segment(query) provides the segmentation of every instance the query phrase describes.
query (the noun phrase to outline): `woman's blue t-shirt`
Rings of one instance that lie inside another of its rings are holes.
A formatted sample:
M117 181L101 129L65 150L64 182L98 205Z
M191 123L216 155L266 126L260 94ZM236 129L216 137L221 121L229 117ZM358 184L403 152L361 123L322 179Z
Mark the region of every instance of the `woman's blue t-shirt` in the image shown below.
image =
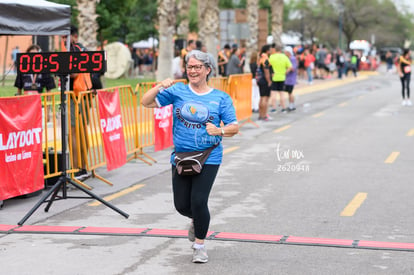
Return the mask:
M199 94L193 91L190 86L179 82L157 94L156 101L159 107L166 106L173 103L173 143L177 152L203 151L214 145L222 140L222 136L210 136L206 130L206 123L210 122L220 128L220 122L223 121L224 125L237 123L237 119L231 97L226 93L213 88L208 93ZM222 160L222 155L223 149L221 144L212 151L205 164L220 164ZM171 163L174 164L174 154L171 155Z

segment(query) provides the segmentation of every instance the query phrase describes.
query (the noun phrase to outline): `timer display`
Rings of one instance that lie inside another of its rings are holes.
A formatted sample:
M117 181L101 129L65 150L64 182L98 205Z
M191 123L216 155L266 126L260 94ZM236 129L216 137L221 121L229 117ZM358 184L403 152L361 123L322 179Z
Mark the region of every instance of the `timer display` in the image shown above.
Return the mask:
M51 52L29 53L19 53L17 56L17 68L20 73L36 74L47 73L60 74L83 73L104 73L106 70L106 55L104 51L85 51L83 52Z

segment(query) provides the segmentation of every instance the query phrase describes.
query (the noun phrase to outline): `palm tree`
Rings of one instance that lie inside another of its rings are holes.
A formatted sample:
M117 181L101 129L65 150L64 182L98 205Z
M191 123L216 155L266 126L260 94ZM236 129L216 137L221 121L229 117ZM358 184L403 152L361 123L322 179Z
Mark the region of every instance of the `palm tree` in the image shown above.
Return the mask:
M158 0L158 7L157 14L158 12L159 34L159 47L158 64L158 68L156 78L159 81L172 76L172 63L174 46L173 39L175 29L176 19L176 0Z
M189 32L189 14L191 2L191 0L178 0L178 2L177 7L180 19L181 20L177 29L177 34L181 37L186 38Z
M197 3L197 7L198 19L197 24L198 22L198 36L201 41L203 41L205 37L205 18L207 6L207 1L202 0L198 0Z
M79 38L79 42L83 44L88 50L96 50L97 46L97 40L98 24L96 20L98 16L96 12L96 4L100 2L100 0L77 0L77 8L79 12L77 19L78 20Z
M282 34L283 30L283 14L284 4L283 0L271 0L271 25L273 40L276 45L283 46L281 39Z
M247 7L246 5L247 13L247 20L249 28L249 34L250 32L249 38L246 43L246 58L247 62L245 62L245 71L249 71L250 70L249 63L250 58L252 54L252 53L257 52L258 48L258 33L259 35L258 28L259 30L258 26L259 22L258 19L259 4L259 0L247 0Z
M216 61L217 59L217 40L219 29L219 7L218 9L219 0L198 0L199 28L199 37L202 42L206 47L208 52L213 55Z

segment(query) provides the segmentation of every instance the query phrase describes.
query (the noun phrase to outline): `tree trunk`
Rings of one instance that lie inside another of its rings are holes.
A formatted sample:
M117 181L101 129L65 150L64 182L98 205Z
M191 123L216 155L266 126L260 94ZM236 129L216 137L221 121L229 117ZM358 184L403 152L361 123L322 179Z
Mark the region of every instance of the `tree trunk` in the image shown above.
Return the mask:
M77 9L79 13L77 18L78 22L79 38L79 42L89 50L96 50L98 44L97 41L98 24L96 20L98 16L96 13L96 5L101 0L77 0Z
M172 77L172 65L174 45L173 40L174 33L176 20L175 14L176 6L176 0L158 0L158 7L157 14L158 12L159 30L159 44L158 67L156 77L157 81L160 81L166 78Z
M208 52L212 55L215 61L217 60L217 52L218 38L217 40L219 29L219 7L218 9L219 0L211 0L207 1L203 0L198 0L199 10L199 21L202 22L202 27L199 23L199 31L200 39L206 47ZM217 71L217 65L216 68Z
M283 30L283 14L284 4L283 0L271 0L271 25L273 40L275 44L281 47L283 46L283 44L281 38Z
M178 0L178 9L179 15L181 20L177 29L177 33L179 37L186 39L188 35L189 31L189 14L191 2L191 0Z
M197 1L198 21L198 36L199 40L203 42L205 39L205 24L206 24L205 20L207 7L208 1L203 0L199 0ZM213 2L217 2L219 1L213 0Z
M249 28L249 34L250 32L249 38L246 43L246 59L244 71L247 72L251 71L250 70L249 62L252 54L257 54L258 48L258 37L259 33L258 29L259 19L258 21L259 9L259 0L247 0L247 7L246 5L247 13L247 21Z

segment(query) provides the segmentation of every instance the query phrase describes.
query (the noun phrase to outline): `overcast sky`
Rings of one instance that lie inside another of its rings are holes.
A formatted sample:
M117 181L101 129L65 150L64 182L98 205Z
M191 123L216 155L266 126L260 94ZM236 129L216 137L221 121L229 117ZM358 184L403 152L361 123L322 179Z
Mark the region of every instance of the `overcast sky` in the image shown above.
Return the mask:
M414 13L414 1L412 0L393 0L397 7L400 8L404 5L410 8L410 12Z

